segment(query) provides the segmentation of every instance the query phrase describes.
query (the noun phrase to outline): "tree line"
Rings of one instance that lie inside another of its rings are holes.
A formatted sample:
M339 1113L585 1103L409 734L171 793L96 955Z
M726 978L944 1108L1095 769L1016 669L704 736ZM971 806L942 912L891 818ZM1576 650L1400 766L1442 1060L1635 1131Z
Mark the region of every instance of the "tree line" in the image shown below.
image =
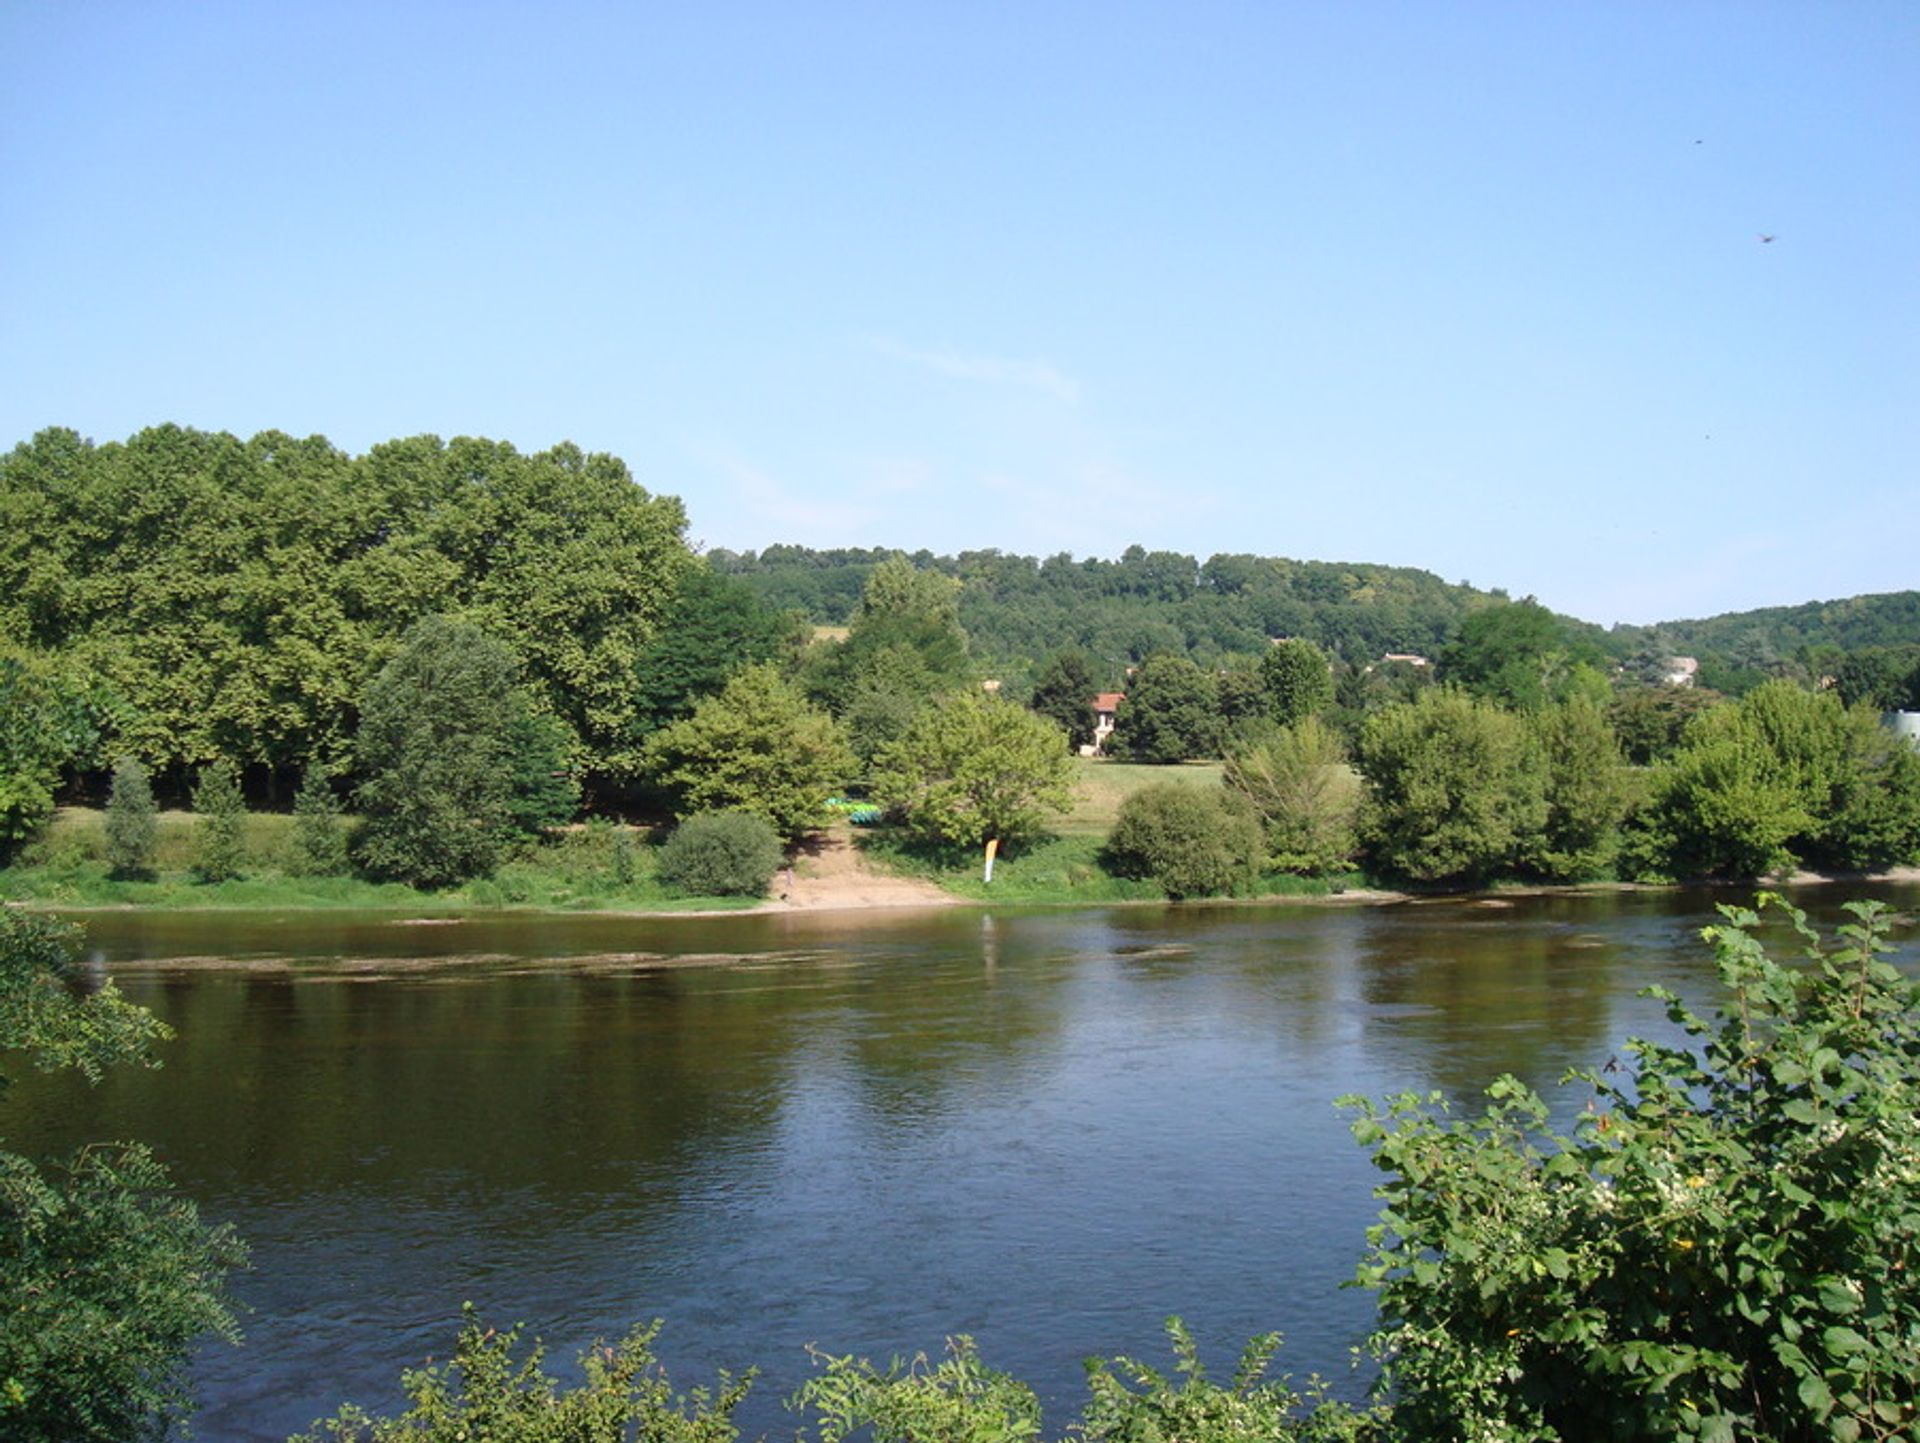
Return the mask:
M1406 693L1345 710L1334 662L1307 641L1281 642L1238 681L1174 656L1153 658L1136 672L1113 738L1122 753L1158 762L1216 753L1225 761L1218 794L1197 803L1181 785L1151 789L1130 799L1110 851L1133 875L1159 876L1175 896L1244 890L1263 871L1334 875L1355 868L1383 882L1457 888L1510 879L1559 883L1611 878L1755 877L1790 867L1868 871L1920 861L1920 751L1883 724L1878 706L1775 677L1740 698L1607 676L1567 645L1544 611L1521 602L1475 616L1430 668L1402 680Z
M1260 871L1369 872L1383 879L1458 887L1508 877L1751 875L1785 863L1858 868L1914 858L1914 759L1870 720L1920 685L1920 647L1879 646L1838 656L1818 677L1772 677L1739 698L1665 684L1658 668L1619 657L1606 634L1525 601L1449 588L1422 572L1130 550L1114 563L970 553L955 561L858 552L693 555L678 502L641 489L618 460L564 446L528 457L490 440L412 438L349 457L320 438L235 437L162 426L105 446L47 430L0 461L0 850L15 850L42 828L61 789L191 796L210 819L235 796L296 805L305 866L440 887L488 872L590 803L670 819L737 811L787 843L827 821L834 797L858 792L922 842L949 847L1032 838L1068 803L1071 751L1090 742L1094 693L1124 690L1109 753L1140 762L1223 759L1225 814L1187 823L1220 845L1259 833L1203 885L1229 891ZM1188 629L1153 650L1157 621L1109 655L1075 644L1106 606L1160 608ZM845 625L828 637L770 599L799 574L829 585ZM1109 851L1117 870L1150 871L1139 837L1178 833L1168 821ZM1371 650L1383 640L1426 648L1397 660ZM142 871L138 848L121 849L117 869ZM227 876L235 863L214 855L201 873ZM1342 632L1343 607L1372 620ZM1270 630L1297 624L1337 640Z

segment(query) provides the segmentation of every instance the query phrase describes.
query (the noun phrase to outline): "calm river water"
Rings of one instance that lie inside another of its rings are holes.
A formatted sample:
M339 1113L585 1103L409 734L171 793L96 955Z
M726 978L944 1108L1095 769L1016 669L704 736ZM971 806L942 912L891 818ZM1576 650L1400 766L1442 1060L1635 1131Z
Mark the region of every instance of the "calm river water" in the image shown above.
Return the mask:
M752 1433L790 1434L780 1401L808 1371L804 1344L882 1357L973 1333L988 1359L1039 1386L1057 1428L1082 1402L1081 1357L1123 1351L1166 1361L1160 1320L1181 1312L1223 1373L1246 1336L1275 1327L1288 1335L1280 1366L1361 1392L1348 1352L1370 1324L1370 1296L1346 1288L1372 1214L1373 1171L1332 1102L1339 1094L1438 1089L1465 1100L1504 1070L1543 1088L1665 1024L1637 989L1655 982L1710 999L1711 963L1696 934L1722 896L1680 892L1340 907L885 913L669 920L502 916L432 926L324 915L110 914L88 918L90 937L128 993L178 1028L161 1071L119 1073L98 1086L22 1074L0 1116L9 1147L47 1154L91 1138L136 1137L152 1142L209 1218L234 1222L253 1247L253 1269L240 1280L246 1343L207 1349L199 1365L202 1440L280 1440L346 1401L395 1406L399 1369L448 1352L463 1299L546 1337L558 1361L639 1319L666 1318L659 1349L681 1387L754 1363L765 1371L743 1418ZM1799 900L1828 921L1851 891L1827 887ZM1911 914L1920 888L1875 892Z

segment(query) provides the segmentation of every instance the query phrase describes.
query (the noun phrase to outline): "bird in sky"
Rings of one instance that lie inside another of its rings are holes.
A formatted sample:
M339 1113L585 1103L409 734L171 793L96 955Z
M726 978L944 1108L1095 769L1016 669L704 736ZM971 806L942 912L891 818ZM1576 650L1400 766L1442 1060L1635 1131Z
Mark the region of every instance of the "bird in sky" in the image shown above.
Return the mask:
M1776 235L1772 234L1761 233L1758 237L1761 244L1771 244L1777 239Z

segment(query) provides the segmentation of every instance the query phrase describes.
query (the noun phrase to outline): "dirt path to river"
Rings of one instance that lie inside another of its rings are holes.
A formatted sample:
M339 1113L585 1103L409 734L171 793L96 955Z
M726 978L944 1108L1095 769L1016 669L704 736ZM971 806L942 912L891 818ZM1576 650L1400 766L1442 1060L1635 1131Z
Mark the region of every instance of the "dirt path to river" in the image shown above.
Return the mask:
M841 822L802 845L790 873L776 874L769 908L785 910L953 906L960 900L928 881L889 874L872 867L854 845L850 825Z

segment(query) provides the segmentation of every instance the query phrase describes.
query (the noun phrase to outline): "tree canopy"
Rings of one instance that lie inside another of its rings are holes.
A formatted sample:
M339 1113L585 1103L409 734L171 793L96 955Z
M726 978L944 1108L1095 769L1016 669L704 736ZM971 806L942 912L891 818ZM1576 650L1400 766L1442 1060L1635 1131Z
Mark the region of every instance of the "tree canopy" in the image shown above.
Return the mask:
M576 759L598 770L620 767L635 718L634 669L690 562L679 501L646 493L617 459L565 445L528 456L499 441L424 436L386 443L353 458L321 439L266 431L249 440L168 425L97 447L68 430L46 430L0 459L0 638L38 651L107 686L126 704L113 743L155 765L194 764L217 755L293 769L346 754L356 698L411 624L427 614L461 613L510 645L547 709L568 724Z
M361 703L355 758L363 778L355 795L364 820L355 844L360 862L372 873L432 888L490 873L514 827L565 821L578 797L570 787L552 788L553 774L564 763L557 733L536 720L533 698L519 687L514 655L505 644L469 622L430 616L409 630L398 652L369 684Z
M677 817L705 811L739 810L761 816L789 841L827 822L826 802L850 779L855 763L840 726L770 665L758 665L740 671L718 695L699 701L691 715L659 731L648 743L643 757L647 772L671 794Z
M1071 810L1073 763L1060 730L1053 723L1016 704L978 692L962 692L925 709L876 762L871 789L876 800L899 813L909 831L931 841L972 846L996 838L1008 843L1036 832L1048 816Z

